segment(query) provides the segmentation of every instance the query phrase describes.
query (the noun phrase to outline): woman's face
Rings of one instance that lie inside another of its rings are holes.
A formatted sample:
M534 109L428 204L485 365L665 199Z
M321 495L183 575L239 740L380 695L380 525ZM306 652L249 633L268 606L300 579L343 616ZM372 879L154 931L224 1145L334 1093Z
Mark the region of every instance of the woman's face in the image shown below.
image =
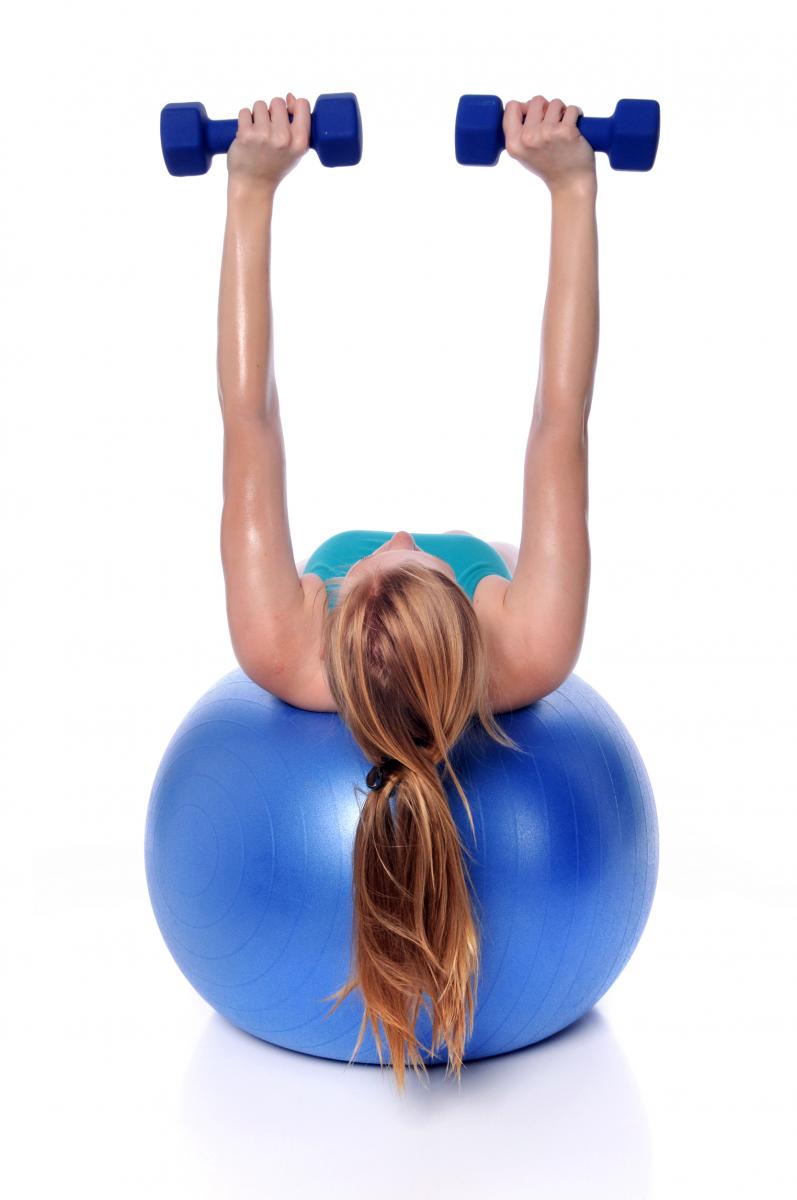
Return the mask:
M450 564L443 559L421 550L409 532L401 530L372 553L352 564L341 585L341 592L346 589L348 580L359 579L364 573L377 571L411 558L421 563L442 571L456 581L456 575Z

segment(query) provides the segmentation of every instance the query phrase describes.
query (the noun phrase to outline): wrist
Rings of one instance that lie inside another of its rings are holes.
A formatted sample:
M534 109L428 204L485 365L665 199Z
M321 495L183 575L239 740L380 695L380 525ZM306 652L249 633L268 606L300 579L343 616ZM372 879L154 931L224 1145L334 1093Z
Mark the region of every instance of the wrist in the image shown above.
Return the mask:
M267 181L254 179L244 176L228 174L227 192L228 204L255 207L272 207L277 186Z
M595 174L591 175L569 180L558 185L548 186L552 200L562 198L569 200L588 202L594 202L597 195L597 178Z

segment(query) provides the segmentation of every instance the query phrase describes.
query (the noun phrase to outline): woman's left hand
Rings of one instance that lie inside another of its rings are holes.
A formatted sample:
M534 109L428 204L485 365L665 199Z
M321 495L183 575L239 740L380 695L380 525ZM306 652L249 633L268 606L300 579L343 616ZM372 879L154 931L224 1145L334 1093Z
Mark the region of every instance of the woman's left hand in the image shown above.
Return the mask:
M238 115L238 132L227 153L227 164L229 176L273 191L309 148L311 129L311 115L309 101L289 93L284 101L280 96L272 99L270 107L262 100L256 101L251 111L247 108L241 109Z

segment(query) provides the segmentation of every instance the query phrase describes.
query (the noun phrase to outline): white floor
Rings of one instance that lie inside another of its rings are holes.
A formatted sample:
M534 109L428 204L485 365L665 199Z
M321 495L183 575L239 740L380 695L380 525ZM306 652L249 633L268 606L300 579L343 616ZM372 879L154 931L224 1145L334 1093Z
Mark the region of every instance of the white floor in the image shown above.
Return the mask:
M795 1118L793 1074L787 1067L793 1045L793 977L786 979L787 948L794 936L794 913L772 889L768 897L710 880L691 891L683 875L670 883L665 859L650 921L631 964L596 1009L571 1029L534 1048L468 1066L459 1088L435 1069L426 1088L412 1079L403 1101L396 1098L390 1078L375 1068L326 1062L273 1047L238 1031L210 1010L181 976L162 943L149 908L139 850L86 851L68 868L51 858L37 863L34 938L26 948L25 974L13 976L29 1038L15 1020L8 1023L3 1076L25 1081L30 1109L12 1092L13 1117L26 1113L23 1129L9 1143L28 1196L59 1195L66 1179L85 1197L344 1197L535 1196L549 1198L785 1197L794 1194L794 1163L787 1149Z

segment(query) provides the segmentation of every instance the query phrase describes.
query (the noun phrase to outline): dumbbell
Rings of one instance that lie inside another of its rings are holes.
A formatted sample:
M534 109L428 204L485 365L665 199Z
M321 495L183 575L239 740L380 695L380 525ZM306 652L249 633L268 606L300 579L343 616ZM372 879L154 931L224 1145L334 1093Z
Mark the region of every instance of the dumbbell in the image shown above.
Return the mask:
M208 172L213 154L226 153L237 134L238 120L209 120L202 102L168 103L160 113L160 136L164 160L170 174L175 176L198 175ZM322 164L329 167L355 165L360 161L362 153L362 127L359 106L354 92L319 95L311 117L310 145L317 153Z
M595 151L606 151L613 169L643 171L652 168L656 156L660 129L660 105L656 100L622 99L617 103L614 114L608 118L577 117L576 126ZM457 163L467 165L494 165L505 146L503 127L504 106L499 96L469 94L461 96L457 110L455 132L455 151Z

